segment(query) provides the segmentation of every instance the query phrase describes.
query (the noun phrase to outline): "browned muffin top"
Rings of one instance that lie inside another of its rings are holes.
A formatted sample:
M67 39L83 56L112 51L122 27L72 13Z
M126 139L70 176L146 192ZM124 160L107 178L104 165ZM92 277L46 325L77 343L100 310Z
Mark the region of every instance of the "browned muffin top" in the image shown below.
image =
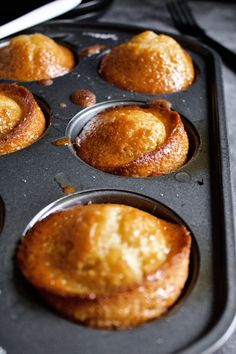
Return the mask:
M135 36L129 41L113 48L109 54L104 57L101 63L100 72L104 79L118 87L128 90L146 93L169 93L181 90L187 88L193 81L195 76L193 63L187 52L172 38L166 35L158 35L150 31L147 31Z
M156 103L147 107L142 107L133 105L113 107L101 112L86 125L80 134L75 145L77 153L85 162L99 169L116 174L126 175L135 177L142 176L157 175L170 172L182 166L186 160L188 151L188 138L180 117L178 113L170 110L170 108L162 104L162 101L156 101Z
M73 53L65 47L58 44L50 38L42 34L37 33L30 35L21 35L13 38L8 45L0 49L0 78L12 80L29 81L49 79L66 74L68 72L75 66L75 61Z

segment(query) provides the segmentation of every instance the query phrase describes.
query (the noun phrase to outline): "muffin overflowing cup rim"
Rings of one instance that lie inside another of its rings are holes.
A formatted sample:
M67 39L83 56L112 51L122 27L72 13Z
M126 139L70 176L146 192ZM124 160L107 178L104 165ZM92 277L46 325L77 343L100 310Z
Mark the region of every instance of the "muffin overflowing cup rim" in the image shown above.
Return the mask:
M137 105L141 107L149 107L153 100L153 99L146 100L124 99L116 99L114 100L104 101L97 103L92 106L83 109L75 115L72 118L67 125L65 132L65 137L68 137L70 141L70 144L68 144L68 148L77 159L88 167L102 173L108 174L112 174L112 173L101 170L89 164L80 157L76 152L74 146L74 142L75 138L79 135L90 120L94 118L97 114L102 112L109 108L114 108L120 106ZM141 177L124 176L120 175L115 175L116 177L123 178L128 178L137 179L148 178L148 179L161 177L167 175L174 174L182 171L194 161L198 155L202 145L200 135L198 131L193 122L192 122L178 111L176 111L180 116L185 128L190 144L187 160L184 165L173 171L165 174L155 176ZM93 115L89 113L94 111L95 111ZM157 99L163 100L159 96ZM79 125L79 129L75 128ZM167 99L166 101L171 102ZM85 120L83 123L83 118ZM86 120L87 114L88 116Z
M23 238L34 225L50 215L54 213L68 209L78 205L99 204L118 204L130 206L146 212L159 218L177 224L185 226L190 233L191 239L192 241L190 251L188 276L180 295L173 305L169 308L167 312L162 315L161 318L168 316L178 310L178 309L189 296L197 283L200 266L200 253L197 241L190 227L186 223L173 209L159 201L143 194L122 189L102 188L97 189L88 189L71 194L58 199L52 202L38 212L27 225L22 234ZM141 207L135 204L139 201L145 203L145 206ZM128 200L133 197L132 201ZM119 198L124 199L122 202ZM128 202L125 201L127 198Z

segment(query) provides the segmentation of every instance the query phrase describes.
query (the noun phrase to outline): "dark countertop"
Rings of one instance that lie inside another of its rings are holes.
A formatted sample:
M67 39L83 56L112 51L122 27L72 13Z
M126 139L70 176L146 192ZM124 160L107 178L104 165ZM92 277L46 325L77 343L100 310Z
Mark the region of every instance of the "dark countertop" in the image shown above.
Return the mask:
M164 6L164 1L158 0L116 0L113 4L108 12L100 20L105 21L130 24L135 24L155 28L159 31L177 32L173 26L172 22ZM197 1L192 1L190 4L194 14L200 25L207 30L208 34L216 39L236 52L236 4L224 2L223 4L219 2ZM236 113L236 101L235 97L236 89L236 75L223 65L223 82L225 98L225 107L229 141L230 151L231 173L234 210L236 211L236 139L236 121L235 117ZM231 337L216 354L232 354L236 353L236 330ZM234 218L235 220L235 211Z

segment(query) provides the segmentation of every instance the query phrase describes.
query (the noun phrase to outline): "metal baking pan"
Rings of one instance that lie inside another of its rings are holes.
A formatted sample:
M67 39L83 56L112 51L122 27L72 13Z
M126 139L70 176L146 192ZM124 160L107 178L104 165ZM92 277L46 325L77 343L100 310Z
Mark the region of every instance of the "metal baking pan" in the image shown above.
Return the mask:
M65 76L54 79L52 86L40 86L37 82L21 83L35 94L51 122L45 135L35 144L18 152L0 158L0 192L3 203L0 204L0 243L0 346L10 354L78 353L85 354L120 354L210 353L218 349L230 335L235 324L236 303L235 252L228 149L219 58L210 49L187 37L173 35L190 53L197 69L197 77L193 85L185 91L163 95L149 95L125 91L112 86L103 80L98 73L99 64L103 54L81 58L73 71ZM57 199L63 196L58 180L69 181L79 193L65 198L67 202L75 199L79 202L115 200L121 200L126 192L133 197L127 197L126 204L133 198L138 198L137 205L145 209L146 202L156 206L152 211L165 217L176 215L176 221L183 220L189 227L195 241L192 249L190 274L183 296L166 316L130 330L114 331L92 329L66 320L50 310L39 298L34 290L22 278L15 263L15 251L22 233L36 214L42 215L46 206L53 203L49 208L58 204ZM119 104L110 100L128 100L146 102L156 97L167 99L183 117L193 146L193 155L189 162L178 171L164 176L147 178L130 178L112 175L92 168L78 158L71 148L54 146L51 142L67 133L72 136L90 116L108 104ZM84 47L96 44L104 44L108 49L144 30L144 28L107 24L79 24L72 20L52 22L32 28L30 32L41 32L67 44L77 52ZM73 91L82 87L96 93L98 105L81 112L82 108L70 102L69 97ZM59 105L62 101L67 104L64 109Z

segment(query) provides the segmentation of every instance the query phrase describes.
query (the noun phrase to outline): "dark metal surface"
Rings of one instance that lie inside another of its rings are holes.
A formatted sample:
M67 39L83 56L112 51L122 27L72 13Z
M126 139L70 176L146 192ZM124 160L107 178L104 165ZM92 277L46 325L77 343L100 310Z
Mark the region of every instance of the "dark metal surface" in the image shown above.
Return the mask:
M5 211L3 202L1 196L0 199L0 235L3 228L5 216Z
M121 353L125 354L162 353L188 353L213 352L227 339L233 328L236 308L235 252L233 222L232 216L227 137L226 133L219 59L209 49L186 37L174 36L190 53L199 71L196 81L188 90L166 95L147 95L128 92L111 86L100 77L97 71L102 54L94 56L82 58L76 68L69 74L54 80L53 86L41 87L36 83L22 83L37 95L45 100L53 112L52 123L43 138L30 147L15 153L0 158L1 179L0 184L1 195L5 206L5 224L0 239L0 345L11 354L75 353L92 354ZM34 290L28 286L20 275L14 261L15 250L23 231L32 218L43 208L60 197L62 193L54 178L59 173L63 173L78 191L90 189L120 189L143 194L165 204L181 217L191 229L198 245L200 257L199 272L196 284L186 298L168 316L128 331L106 331L87 328L63 319L46 307L38 298ZM64 135L68 123L81 108L70 102L69 97L74 90L81 88L91 89L97 96L97 103L113 99L124 99L146 101L154 97L165 98L172 102L174 108L196 127L202 143L195 157L179 171L165 176L140 179L114 176L92 168L76 157L68 147L56 147L50 142ZM108 49L140 32L142 28L99 24L95 25L78 24L68 21L62 22L57 21L34 28L34 30L67 42L78 49L94 44L105 44ZM65 109L58 106L62 101L68 105Z

